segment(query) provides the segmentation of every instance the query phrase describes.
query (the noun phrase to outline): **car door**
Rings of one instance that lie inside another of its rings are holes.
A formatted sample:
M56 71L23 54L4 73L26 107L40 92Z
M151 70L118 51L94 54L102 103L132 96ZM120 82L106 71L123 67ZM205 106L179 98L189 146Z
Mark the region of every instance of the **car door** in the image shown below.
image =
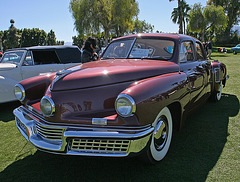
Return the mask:
M180 69L183 72L187 74L188 80L188 89L190 93L190 101L189 108L190 110L197 106L201 99L204 95L205 94L204 83L205 66L204 66L202 61L198 60L196 57L195 46L193 42L191 41L182 41L180 45L179 59Z
M35 76L39 76L37 75L52 73L52 72L56 72L65 68L65 65L60 63L60 61L57 56L55 52L56 51L49 51L43 50L45 51L28 51L24 60L22 64L22 75L23 79L29 78Z

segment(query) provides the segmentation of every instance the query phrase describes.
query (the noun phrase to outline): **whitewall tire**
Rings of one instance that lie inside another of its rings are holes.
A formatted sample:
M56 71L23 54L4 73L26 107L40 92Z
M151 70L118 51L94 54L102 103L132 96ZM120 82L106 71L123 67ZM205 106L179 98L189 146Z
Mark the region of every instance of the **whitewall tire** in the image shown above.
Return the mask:
M150 146L147 152L148 160L152 163L154 163L162 160L166 155L169 149L171 143L173 130L173 125L172 116L170 110L166 107L164 107L159 113L156 118L153 124L154 128L155 128L151 138L150 145Z

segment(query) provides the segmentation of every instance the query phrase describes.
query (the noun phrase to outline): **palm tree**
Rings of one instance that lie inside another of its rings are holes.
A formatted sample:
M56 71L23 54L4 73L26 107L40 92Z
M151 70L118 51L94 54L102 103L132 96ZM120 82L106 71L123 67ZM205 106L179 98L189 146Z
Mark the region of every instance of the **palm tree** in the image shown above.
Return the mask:
M182 23L179 23L179 33L182 34L183 32ZM179 8L181 1L182 0L178 0L178 8ZM180 14L179 19L180 21L178 22L182 22L182 18ZM175 1L173 0L169 0L169 2ZM174 9L175 9L175 8L174 7Z
M186 24L188 23L190 15L189 16L189 12L191 9L189 5L190 4L187 4L184 0L181 2L181 6L179 7L182 7L182 18L183 26L184 30L183 33L186 34Z
M173 22L179 24L179 32L180 34L184 33L185 35L186 31L186 23L187 23L189 19L189 15L188 13L190 9L189 5L183 0L181 2L180 0L179 6L173 10L171 18Z

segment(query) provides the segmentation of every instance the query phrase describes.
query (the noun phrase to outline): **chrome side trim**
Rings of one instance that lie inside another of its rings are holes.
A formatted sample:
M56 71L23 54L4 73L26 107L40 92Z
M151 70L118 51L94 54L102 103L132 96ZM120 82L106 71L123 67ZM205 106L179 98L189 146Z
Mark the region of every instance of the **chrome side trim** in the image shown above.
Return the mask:
M214 69L215 73L215 81L216 83L220 83L220 69L218 68L216 68Z
M17 126L22 135L35 147L40 150L51 153L70 155L95 156L103 156L122 157L127 156L131 153L138 153L146 147L149 140L153 132L154 128L149 124L146 128L140 129L126 129L124 130L120 129L98 128L93 126L88 128L84 127L79 127L65 126L65 127L46 124L41 123L41 118L37 118L33 117L21 106L13 111L16 119ZM106 142L110 144L108 147L103 147Z

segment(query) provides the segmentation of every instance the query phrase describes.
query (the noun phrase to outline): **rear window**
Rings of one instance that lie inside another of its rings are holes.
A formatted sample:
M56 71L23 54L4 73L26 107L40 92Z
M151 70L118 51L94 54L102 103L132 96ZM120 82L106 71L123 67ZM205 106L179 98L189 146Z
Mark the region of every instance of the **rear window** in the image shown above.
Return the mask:
M56 64L60 63L60 61L55 51L32 51L35 65L42 64Z

